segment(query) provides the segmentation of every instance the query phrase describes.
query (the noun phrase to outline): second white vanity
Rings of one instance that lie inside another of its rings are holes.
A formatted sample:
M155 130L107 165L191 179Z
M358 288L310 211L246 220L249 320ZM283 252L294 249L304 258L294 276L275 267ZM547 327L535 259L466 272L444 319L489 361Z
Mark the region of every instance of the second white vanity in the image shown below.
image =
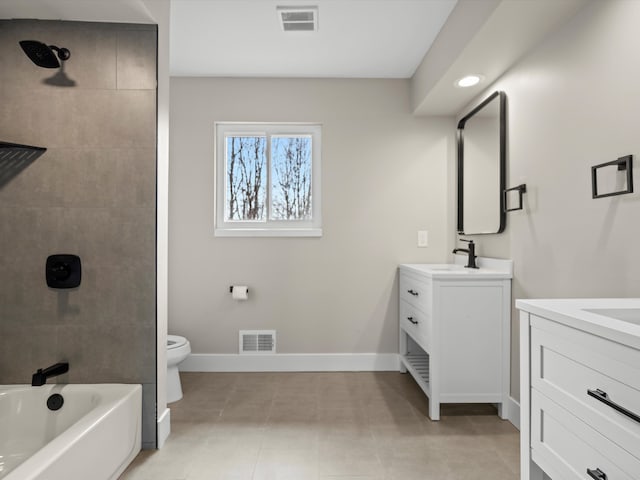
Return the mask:
M478 269L465 268L466 256L456 255L454 264L400 264L399 295L399 329L401 370L409 372L429 398L429 418L440 420L440 403L498 403L500 416L505 419L509 392L510 358L510 326L512 261L477 257Z
M640 299L621 299L561 299L517 300L516 307L520 309L521 389L521 480L550 478L557 480L640 480Z

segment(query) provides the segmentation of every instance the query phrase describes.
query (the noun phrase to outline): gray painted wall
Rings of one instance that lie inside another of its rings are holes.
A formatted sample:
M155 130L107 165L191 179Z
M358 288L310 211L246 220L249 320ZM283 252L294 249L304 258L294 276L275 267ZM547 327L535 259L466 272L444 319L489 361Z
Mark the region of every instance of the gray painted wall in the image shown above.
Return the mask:
M419 119L411 115L408 80L254 79L171 78L170 251L169 332L189 337L194 353L238 353L238 329L277 329L279 353L396 353L398 348L397 321L397 264L407 262L443 262L447 257L454 217L447 204L448 165L454 154L454 118ZM214 121L322 122L322 198L324 235L320 238L214 238ZM228 291L231 284L247 284L250 288L250 301L234 303ZM417 230L429 230L429 248L417 248Z
M411 118L404 104L404 82L307 80L172 79L172 157L170 209L171 240L170 330L190 337L196 353L235 353L239 328L277 328L286 339L286 352L396 352L394 265L398 262L443 261L454 242L455 184L453 152L439 147L456 127L449 119ZM508 98L508 187L526 182L525 211L509 213L505 234L477 236L479 255L514 259L513 298L638 296L640 251L632 245L640 235L638 219L639 194L591 200L590 167L631 153L638 172L640 149L636 118L640 105L636 79L639 72L634 26L640 19L640 2L625 0L590 3L567 24L558 29L486 91L504 90ZM291 121L322 121L326 126L323 140L328 143L324 161L325 235L321 240L223 239L213 238L213 124L214 120ZM518 315L512 311L512 396L519 398ZM230 301L226 287L232 283L248 283L255 287L255 304L239 305ZM429 228L431 247L423 251L414 248L415 229ZM374 143L364 156L350 140L364 138ZM354 189L354 177L364 171L365 175ZM294 95L291 103L279 101L284 94ZM344 199L358 199L343 210ZM397 168L388 169L390 157Z
M12 177L0 190L0 383L28 383L34 370L64 360L70 362L70 372L60 380L71 383L96 383L115 382L144 384L145 422L143 437L145 446L155 446L156 323L155 318L156 26L37 21L0 21L0 140L47 147L47 152L21 171L0 160L3 178ZM38 68L24 55L17 41L30 38L71 49L71 59L63 66L66 76L77 83L72 89L42 83L59 71ZM43 269L48 255L59 253L79 254L83 263L83 280L80 288L61 292L47 288Z
M514 271L513 298L636 297L640 295L640 250L636 246L640 237L640 199L638 179L640 151L637 116L640 110L638 44L634 30L640 20L640 2L625 0L591 2L570 21L513 68L489 90L504 89L508 98L508 187L526 183L525 210L508 214L507 229L503 235L477 237L480 254L514 259ZM635 194L592 200L591 195L591 166L610 161L627 154L634 154ZM519 399L519 313L514 310L512 320L512 395Z

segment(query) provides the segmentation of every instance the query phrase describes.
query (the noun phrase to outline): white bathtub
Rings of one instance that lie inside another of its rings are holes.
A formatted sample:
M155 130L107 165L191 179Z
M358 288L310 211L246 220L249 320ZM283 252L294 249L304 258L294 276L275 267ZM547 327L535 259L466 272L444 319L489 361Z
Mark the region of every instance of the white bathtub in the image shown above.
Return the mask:
M141 449L141 386L120 384L62 385L51 384L38 387L22 385L0 386L0 480L113 480L120 475ZM47 406L47 399L54 393L61 394L65 402L59 410L51 411Z

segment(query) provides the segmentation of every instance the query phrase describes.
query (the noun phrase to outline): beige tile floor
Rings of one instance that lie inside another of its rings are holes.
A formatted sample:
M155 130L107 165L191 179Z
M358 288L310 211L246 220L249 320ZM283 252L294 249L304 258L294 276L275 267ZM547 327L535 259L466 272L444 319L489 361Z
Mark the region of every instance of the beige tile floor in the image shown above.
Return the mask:
M477 479L514 480L519 478L519 433L510 423L499 418L489 405L448 405L443 407L441 422L431 422L427 415L428 401L410 375L391 372L365 373L181 373L185 398L171 405L171 434L162 450L141 452L120 479L125 480L297 480L472 480Z

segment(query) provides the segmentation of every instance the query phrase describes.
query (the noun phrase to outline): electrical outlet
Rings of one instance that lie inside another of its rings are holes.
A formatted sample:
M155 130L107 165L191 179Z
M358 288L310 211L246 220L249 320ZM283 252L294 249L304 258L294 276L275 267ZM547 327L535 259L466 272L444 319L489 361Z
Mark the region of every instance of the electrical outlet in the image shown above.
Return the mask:
M422 248L427 247L428 247L428 231L424 230L420 230L422 231L418 231L418 247Z

